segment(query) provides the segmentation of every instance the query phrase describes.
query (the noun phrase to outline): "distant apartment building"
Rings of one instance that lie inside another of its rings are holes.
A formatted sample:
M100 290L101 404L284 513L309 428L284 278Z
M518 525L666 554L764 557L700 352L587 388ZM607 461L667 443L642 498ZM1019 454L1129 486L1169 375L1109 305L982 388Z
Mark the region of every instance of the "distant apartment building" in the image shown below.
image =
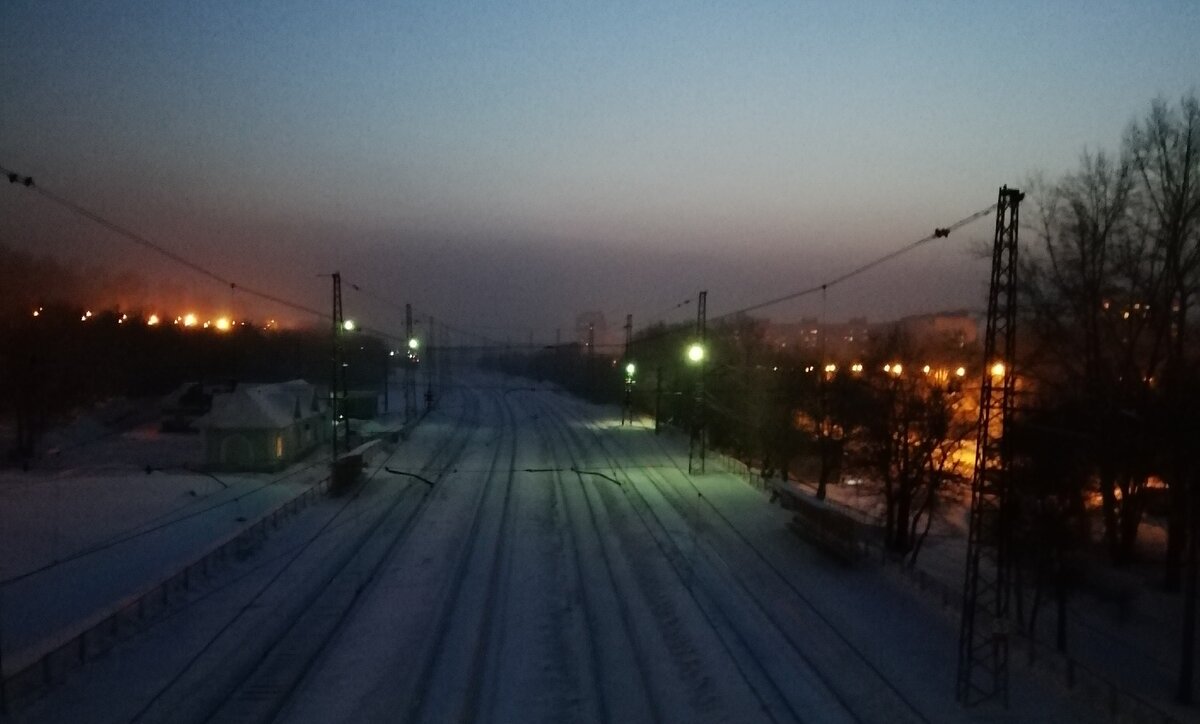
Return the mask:
M961 348L973 345L977 341L979 334L979 321L966 311L960 310L905 317L895 322L891 326L913 342L919 344L934 344L951 346Z
M822 324L816 317L806 317L797 322L771 323L767 329L767 338L773 346L798 350L803 354L835 361L849 362L861 359L869 353L872 344L886 339L893 334L898 334L916 346L932 345L963 348L973 345L979 337L979 322L969 313L961 310L909 316L891 322L871 323L864 317L852 318L848 321Z

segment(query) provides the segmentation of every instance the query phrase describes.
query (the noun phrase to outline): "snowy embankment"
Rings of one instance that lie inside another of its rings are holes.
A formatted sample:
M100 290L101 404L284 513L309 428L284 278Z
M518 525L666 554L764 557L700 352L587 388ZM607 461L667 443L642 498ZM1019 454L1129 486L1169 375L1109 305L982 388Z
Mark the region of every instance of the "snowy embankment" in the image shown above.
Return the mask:
M313 457L277 474L210 475L182 469L198 459L199 437L160 435L150 426L75 446L30 472L6 471L0 474L0 577L0 633L2 637L4 674L13 675L110 615L304 491L328 474L321 458Z
M1174 702L1182 605L1181 596L1165 593L1156 584L1157 567L1148 563L1139 570L1116 571L1108 566L1100 552L1084 571L1079 571L1067 603L1067 653L1055 651L1056 621L1055 603L1050 592L1042 595L1036 633L1031 639L1026 631L1016 640L1012 662L1023 668L1037 663L1046 676L1064 686L1079 686L1074 693L1086 699L1088 690L1102 694L1096 705L1121 712L1128 719L1134 711L1139 719L1160 720L1164 716L1186 719L1196 716L1194 708L1183 707ZM967 550L968 509L962 502L943 503L913 566L902 565L889 569L914 581L953 618L959 615ZM868 485L832 485L826 490L829 503L882 525L882 494ZM1162 530L1152 523L1142 523L1141 536L1145 561L1161 560L1164 546ZM767 486L784 486L797 495L815 496L815 482L791 479L785 483L772 480ZM1027 580L1022 612L1028 621L1034 602L1031 580Z

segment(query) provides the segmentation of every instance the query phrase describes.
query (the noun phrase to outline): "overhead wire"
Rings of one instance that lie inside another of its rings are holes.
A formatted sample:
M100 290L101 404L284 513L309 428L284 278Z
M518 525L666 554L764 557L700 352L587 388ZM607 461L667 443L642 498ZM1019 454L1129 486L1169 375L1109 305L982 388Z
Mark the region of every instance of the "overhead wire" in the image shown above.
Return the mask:
M11 183L19 184L56 204L105 228L115 234L152 251L198 274L230 288L294 310L329 319L330 315L307 306L237 282L181 255L160 244L81 205L34 182L29 176L22 177L0 164L0 172L8 177Z
M250 295L324 319L332 319L331 315L267 292L240 284L98 214L35 183L31 177L20 175L0 164L0 172L8 177L10 183L19 184L133 242L151 250L201 275ZM997 205L992 204L942 228L936 228L933 233L866 262L838 276L820 283L733 310L708 319L710 323L756 311L820 292L848 281L937 239L948 237L950 233L992 213ZM442 321L443 325L460 334L479 339L487 345L502 348L531 347L535 345L511 345ZM352 289L387 305L400 309L398 304L357 284L350 284ZM402 338L380 330L363 327L364 330L396 341ZM664 312L669 312L690 303L690 298L673 306ZM672 331L669 327L662 332L642 339L648 340ZM596 346L612 347L620 345L608 344Z
M708 324L735 317L793 300L818 293L825 294L829 288L839 285L912 251L934 240L948 237L950 233L989 215L996 209L996 203L962 218L946 227L936 228L932 233L864 263L828 280L779 296L729 311L707 319ZM669 327L657 333L634 340L640 342L649 341L680 332L679 327ZM624 346L610 343L596 347L613 347Z
M740 308L709 319L710 322L747 313L820 292L825 292L831 287L836 286L916 249L936 239L948 237L950 233L992 213L996 207L994 203L987 207L971 214L955 222L947 227L935 229L933 233L860 265L840 275L826 281L770 299Z
M333 319L331 314L253 287L249 287L191 260L142 234L138 233L38 184L30 176L22 176L0 164L0 175L6 176L11 183L25 187L52 202L105 228L116 235L152 251L200 275L236 291L329 321ZM364 331L394 341L404 341L402 337L380 329L371 327L360 327Z

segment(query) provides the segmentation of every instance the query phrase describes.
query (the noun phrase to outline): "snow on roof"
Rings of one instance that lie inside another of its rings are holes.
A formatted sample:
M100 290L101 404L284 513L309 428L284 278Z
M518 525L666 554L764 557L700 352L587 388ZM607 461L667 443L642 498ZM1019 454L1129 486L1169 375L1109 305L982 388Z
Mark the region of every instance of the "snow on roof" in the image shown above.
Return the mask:
M315 387L302 379L282 383L241 386L233 392L214 395L211 412L197 420L195 426L201 428L232 429L281 429L289 426L296 421L320 414L319 399Z

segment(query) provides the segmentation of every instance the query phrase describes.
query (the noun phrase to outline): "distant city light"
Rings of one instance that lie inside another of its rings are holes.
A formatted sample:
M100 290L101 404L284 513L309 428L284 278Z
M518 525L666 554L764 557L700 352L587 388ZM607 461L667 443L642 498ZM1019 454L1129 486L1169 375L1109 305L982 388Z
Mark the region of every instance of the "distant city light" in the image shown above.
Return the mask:
M996 362L991 368L991 374L995 377L1004 377L1006 373L1006 369L1004 364L1000 362Z
M224 317L220 317L215 321L215 326L218 330L223 332L230 330L232 326L231 322L228 318Z
M923 373L925 374L929 374L931 370L931 369L930 365L924 365L922 369Z
M860 363L853 363L850 368L853 373L861 373L865 367Z
M964 377L966 373L965 367L959 366L955 371L956 376L960 377Z
M151 314L147 319L147 326L154 326L159 324L160 320L157 314Z
M182 318L182 322L185 327L194 327L197 323L197 319L196 315L192 313L188 313Z
M824 366L824 371L827 373L834 373L838 370L836 364L831 363Z
M892 363L890 372L895 376L901 376L903 369L901 363Z
M407 343L409 349L414 351L420 348L420 343L418 339L414 337L409 339Z

